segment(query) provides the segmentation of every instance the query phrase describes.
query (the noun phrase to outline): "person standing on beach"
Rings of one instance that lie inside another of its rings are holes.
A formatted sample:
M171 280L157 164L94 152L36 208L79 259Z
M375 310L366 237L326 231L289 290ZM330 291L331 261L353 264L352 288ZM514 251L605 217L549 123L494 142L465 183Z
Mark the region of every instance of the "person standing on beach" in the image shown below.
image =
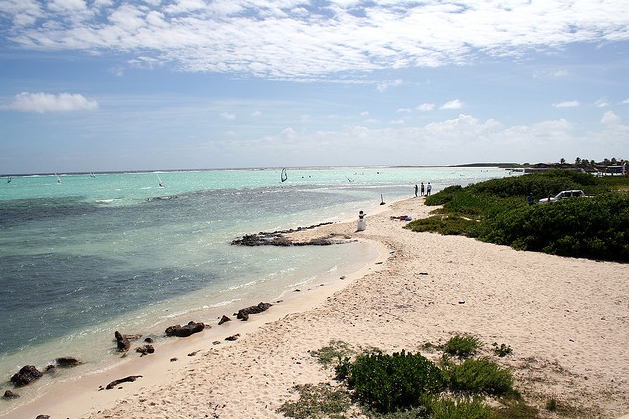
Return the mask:
M424 196L425 188L424 184L422 183L424 182L421 182L420 189L421 196Z
M416 184L414 188L414 191L415 197L418 197L418 185Z
M430 196L432 187L431 186L430 182L428 182L426 189L426 196Z

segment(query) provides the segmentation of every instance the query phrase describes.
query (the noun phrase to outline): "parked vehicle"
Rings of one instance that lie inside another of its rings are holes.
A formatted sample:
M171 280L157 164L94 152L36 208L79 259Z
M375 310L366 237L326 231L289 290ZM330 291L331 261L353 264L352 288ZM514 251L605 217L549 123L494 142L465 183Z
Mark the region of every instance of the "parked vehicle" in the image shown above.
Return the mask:
M553 197L539 199L538 204L545 204L551 202L555 202L572 197L586 197L585 193L581 190L566 190L560 192Z

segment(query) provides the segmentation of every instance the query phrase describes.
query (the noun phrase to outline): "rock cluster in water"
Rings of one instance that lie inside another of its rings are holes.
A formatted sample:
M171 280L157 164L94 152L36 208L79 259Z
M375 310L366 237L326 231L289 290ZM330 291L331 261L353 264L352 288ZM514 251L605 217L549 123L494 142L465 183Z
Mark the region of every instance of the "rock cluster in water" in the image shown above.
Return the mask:
M304 242L292 240L283 235L311 229L312 229L322 226L332 224L332 222L326 222L306 227L298 227L297 229L281 230L270 232L258 232L260 233L246 235L241 238L233 240L231 243L232 245L253 246L267 245L280 246L294 246L317 245L329 245L339 243L336 241L331 240L328 238L319 238Z

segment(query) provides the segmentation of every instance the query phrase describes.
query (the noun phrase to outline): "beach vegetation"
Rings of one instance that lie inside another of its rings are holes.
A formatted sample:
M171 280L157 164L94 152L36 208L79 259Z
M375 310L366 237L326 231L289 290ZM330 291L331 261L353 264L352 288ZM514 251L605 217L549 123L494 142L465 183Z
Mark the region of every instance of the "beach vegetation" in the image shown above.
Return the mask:
M381 412L389 412L423 405L424 395L438 393L446 387L441 370L437 365L420 354L414 354L403 350L391 355L379 352L358 355L349 368L346 380L349 387L360 402Z
M447 362L443 365L442 370L449 389L466 393L479 394L486 394L496 396L503 396L508 394L513 391L513 376L510 370L500 366L486 357L482 357L478 359L470 358L459 364Z
M326 366L336 368L337 366L346 362L355 354L355 351L345 342L337 340L331 340L329 345L317 350L311 351L311 356L317 358L318 362Z
M539 419L539 413L538 409L525 403L521 398L514 398L506 399L504 398L500 400L501 404L498 408L494 408L492 419Z
M458 398L444 397L434 398L429 405L430 419L489 419L493 417L493 410L486 403L483 397L462 397Z
M341 341L331 341L329 345L311 353L325 366L335 365L336 378L340 383L334 386L323 383L316 385L301 385L293 388L299 395L298 401L286 401L278 411L288 417L299 418L341 418L358 416L375 419L495 419L510 418L537 419L537 409L526 405L520 394L514 387L514 378L509 369L502 367L487 357L473 358L483 348L480 339L469 335L456 335L443 344L424 344L424 348L444 353L438 364L419 354L404 351L388 354L376 348L370 348L354 351L351 346ZM511 348L503 344L502 349Z
M325 418L336 419L346 418L345 412L351 407L351 398L347 389L340 386L333 386L328 383L321 383L316 385L311 384L297 385L293 389L299 396L298 401L286 401L277 411L287 417L298 419L321 419Z
M451 338L443 345L442 349L445 354L461 358L468 357L476 353L482 346L482 341L477 337L470 335L459 335L457 334Z
M536 173L487 181L465 187L451 186L425 199L426 205L442 205L430 218L413 220L405 227L414 231L464 235L488 242L510 246L518 250L536 251L562 256L587 258L599 260L629 261L629 177L613 176L596 177L589 174L566 170L555 170L544 173ZM570 189L582 189L590 198L573 198L543 205L528 205L526 198L530 194L539 198L553 196L560 191Z
M512 354L513 350L510 346L503 343L499 346L495 341L492 346L493 346L494 350L494 354L500 357L504 357L508 355Z
M557 400L553 397L552 397L547 401L546 405L546 409L551 412L555 412L557 409Z

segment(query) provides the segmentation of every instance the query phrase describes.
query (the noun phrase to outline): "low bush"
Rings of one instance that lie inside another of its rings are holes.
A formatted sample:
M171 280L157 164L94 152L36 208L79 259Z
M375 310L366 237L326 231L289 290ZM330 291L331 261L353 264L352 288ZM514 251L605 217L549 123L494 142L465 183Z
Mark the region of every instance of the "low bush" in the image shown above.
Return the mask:
M390 355L379 352L359 355L350 367L347 379L348 386L353 389L357 398L366 405L382 412L390 412L406 408L421 406L422 396L428 393L435 393L441 391L444 387L444 380L440 369L436 364L419 354L408 353L404 351Z
M444 344L443 349L444 353L454 356L461 357L467 357L472 355L478 351L482 347L482 343L477 337L468 335L460 336L462 335L456 335L451 338Z
M509 345L505 345L503 342L499 347L497 343L493 343L494 351L495 354L500 357L504 357L511 354L512 353L512 349Z
M436 232L443 235L463 235L476 221L454 214L450 214L446 216L433 216L423 219L413 220L405 227L417 232Z
M537 410L526 405L517 391L513 389L513 377L510 371L501 367L487 358L468 358L460 364L445 355L440 366L419 354L403 351L389 355L375 348L366 349L351 360L354 353L345 342L331 340L330 345L311 353L326 365L336 363L337 377L344 381L346 385L336 387L326 383L295 386L294 391L299 392L299 400L285 402L277 411L288 417L299 418L329 418L340 419L352 416L356 412L350 409L360 408L362 417L377 419L489 419L510 418L535 419ZM467 335L456 335L443 345L423 344L424 348L442 351L448 350L450 355L468 356L478 351L482 345L480 339ZM487 396L493 397L492 407L484 401ZM511 348L503 344L501 348Z
M629 261L629 196L614 194L607 194L587 199L570 199L548 205L528 207L504 212L487 221L477 229L478 238L484 241L511 246L519 250L539 251L562 256L581 257L604 260Z
M610 176L599 178L575 171L555 170L550 172L491 180L466 187L451 186L425 199L426 205L444 205L439 216L411 221L406 227L414 231L430 231L439 233L464 235L493 243L510 246L516 249L543 252L562 256L581 257L600 260L629 261L629 178ZM530 193L538 197L552 196L564 189L582 189L587 194L597 194L592 198L574 198L546 205L527 205L525 197Z
M513 391L513 384L514 380L510 371L501 367L489 359L485 357L478 359L467 359L461 364L448 364L444 365L443 372L448 384L448 387L453 390L486 394L497 396L505 395Z

